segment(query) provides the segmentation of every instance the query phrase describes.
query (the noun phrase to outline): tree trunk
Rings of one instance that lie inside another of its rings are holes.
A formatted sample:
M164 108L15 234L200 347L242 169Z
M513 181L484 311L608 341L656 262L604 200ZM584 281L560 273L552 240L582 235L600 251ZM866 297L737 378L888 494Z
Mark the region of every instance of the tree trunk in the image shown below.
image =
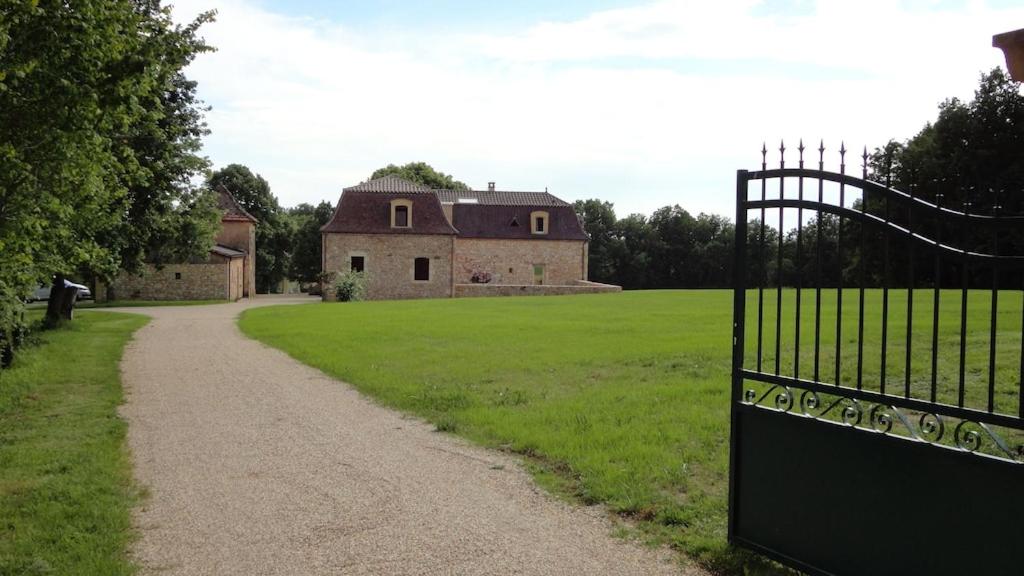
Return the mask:
M66 321L72 320L74 307L77 300L78 288L65 286L65 278L63 274L56 274L51 287L44 324L48 328L55 327Z

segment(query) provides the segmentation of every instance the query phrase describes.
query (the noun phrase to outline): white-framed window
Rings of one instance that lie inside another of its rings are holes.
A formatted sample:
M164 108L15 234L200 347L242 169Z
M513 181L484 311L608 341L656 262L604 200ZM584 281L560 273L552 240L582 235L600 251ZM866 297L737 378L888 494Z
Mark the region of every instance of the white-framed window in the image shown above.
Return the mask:
M531 234L544 235L548 234L549 226L549 214L545 211L533 211L530 216L531 228Z
M412 201L407 199L396 199L391 201L390 206L390 223L392 228L412 228Z

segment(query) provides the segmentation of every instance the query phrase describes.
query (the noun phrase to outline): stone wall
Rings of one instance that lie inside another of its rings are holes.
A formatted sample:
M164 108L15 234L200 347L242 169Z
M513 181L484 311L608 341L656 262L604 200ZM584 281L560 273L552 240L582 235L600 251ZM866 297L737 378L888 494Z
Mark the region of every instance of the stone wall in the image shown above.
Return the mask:
M222 221L220 230L214 239L216 243L227 247L246 252L243 264L244 271L243 288L243 296L248 296L255 293L255 257L256 251L255 226L252 222L234 221Z
M225 299L229 297L229 272L232 262L221 258L220 262L167 265L158 271L154 265L146 265L141 276L122 272L118 278L107 287L107 296L112 300L190 300ZM242 268L236 263L234 267L240 274ZM234 261L241 262L241 258Z
M582 281L567 285L532 285L484 284L456 284L454 288L454 297L482 297L505 296L536 296L604 293L615 292L621 292L621 286Z
M491 284L522 285L535 285L534 265L544 265L544 285L567 285L585 278L586 254L586 242L574 240L507 239L479 239L455 238L455 263L453 274L456 284L469 283L474 272L486 272L492 275Z
M228 299L234 301L238 300L244 296L244 289L245 271L243 258L235 258L228 261L229 273L229 292Z
M351 267L350 256L363 256L367 278L367 299L386 299L434 298L451 297L451 259L454 237L445 235L393 234L365 234L325 233L323 240L324 272L348 271ZM430 279L424 282L414 280L414 260L419 257L430 258ZM331 288L326 286L325 296L330 296Z

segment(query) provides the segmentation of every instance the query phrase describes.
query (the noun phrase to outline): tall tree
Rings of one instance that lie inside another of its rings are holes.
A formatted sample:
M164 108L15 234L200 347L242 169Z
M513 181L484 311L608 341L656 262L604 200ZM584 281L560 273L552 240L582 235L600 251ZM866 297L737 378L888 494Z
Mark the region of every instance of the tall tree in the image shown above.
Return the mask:
M320 275L322 267L322 241L320 228L329 221L333 213L333 206L328 202L322 202L315 207L309 204L302 204L288 210L289 217L294 221L295 231L289 276L300 281L309 283L317 281Z
M0 3L0 307L17 308L18 298L40 282L54 278L56 305L64 299L63 277L81 270L109 278L126 262L137 262L143 246L154 246L163 222L148 216L161 210L197 225L209 218L207 207L186 184L196 168L195 152L201 132L201 109L181 71L196 54L209 48L194 35L199 26L213 17L206 13L186 27L174 25L168 9L151 0L84 0L76 2L42 1ZM165 245L180 238L180 234L168 233L158 242ZM47 317L54 322L61 305L53 306ZM165 165L170 160L182 160L172 167Z
M232 194L242 207L258 220L256 227L256 290L260 293L272 292L287 276L289 271L293 229L277 199L272 193L269 183L261 176L252 172L248 167L240 164L231 164L212 173L207 181L208 186L213 189L223 186Z
M616 219L613 204L595 199L574 201L573 207L582 224L585 232L590 236L588 266L590 279L599 282L613 282L616 271L614 259L614 252L617 244L622 241L616 237Z
M456 180L451 176L438 171L428 164L423 162L414 162L399 166L390 164L373 172L370 178L374 179L389 175L394 175L415 183L421 184L430 188L439 189L469 190L469 188L465 183Z

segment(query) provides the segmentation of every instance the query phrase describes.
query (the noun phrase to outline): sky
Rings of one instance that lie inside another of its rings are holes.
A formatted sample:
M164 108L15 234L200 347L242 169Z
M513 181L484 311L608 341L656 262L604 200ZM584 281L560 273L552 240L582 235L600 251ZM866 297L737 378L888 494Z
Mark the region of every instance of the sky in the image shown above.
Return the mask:
M382 165L423 161L479 190L493 180L499 189L548 191L567 201L595 198L612 202L619 217L677 204L692 213L734 214L735 170L760 168L762 143L768 143L770 163L778 161L780 141L785 141L787 165L795 164L799 139L815 150L824 139L827 168L837 169L840 142L852 150L846 164L859 170L860 151L910 137L936 116L938 104L950 96L970 100L981 73L1004 64L1001 52L991 47L991 35L1024 27L1024 1L876 0L559 1L473 2L466 1L176 0L174 18L185 23L204 10L217 9L217 20L201 28L201 35L218 51L200 55L185 73L198 83L198 94L210 107L204 151L215 167L241 163L266 178L283 206L337 200L343 188L361 182Z

